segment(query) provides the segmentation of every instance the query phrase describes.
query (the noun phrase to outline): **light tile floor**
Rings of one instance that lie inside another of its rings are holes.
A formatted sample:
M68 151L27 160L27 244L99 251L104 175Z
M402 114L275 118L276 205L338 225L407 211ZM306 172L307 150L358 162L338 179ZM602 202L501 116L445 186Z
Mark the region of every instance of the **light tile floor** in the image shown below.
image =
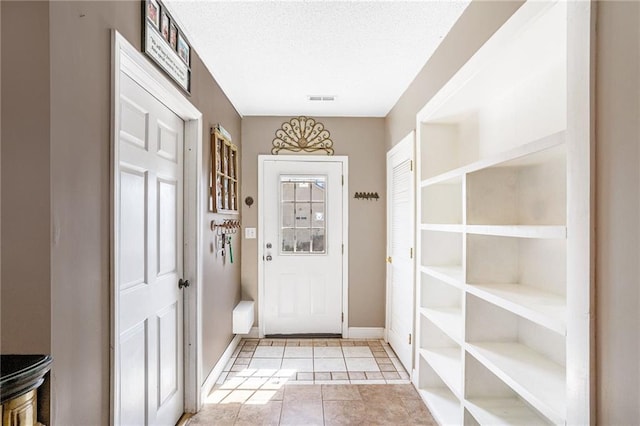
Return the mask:
M432 425L436 424L409 381L409 377L390 347L382 340L316 339L244 339L237 348L215 387L207 397L203 409L189 420L189 425L342 425L348 424L371 425Z
M229 361L219 379L217 384L222 385L236 377L277 377L289 383L293 382L308 384L404 384L409 383L409 376L389 345L378 339L369 340L359 339L243 339Z

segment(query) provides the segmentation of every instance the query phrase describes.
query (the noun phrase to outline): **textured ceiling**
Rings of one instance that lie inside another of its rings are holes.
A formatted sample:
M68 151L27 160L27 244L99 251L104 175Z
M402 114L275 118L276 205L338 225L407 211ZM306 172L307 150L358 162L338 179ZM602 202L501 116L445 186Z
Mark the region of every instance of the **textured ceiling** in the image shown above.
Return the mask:
M386 115L432 54L468 4L468 0L430 1L342 1L338 2L318 1L265 1L255 2L166 0L169 9L183 29L190 42L241 115L381 116ZM309 101L308 96L336 96L333 102Z

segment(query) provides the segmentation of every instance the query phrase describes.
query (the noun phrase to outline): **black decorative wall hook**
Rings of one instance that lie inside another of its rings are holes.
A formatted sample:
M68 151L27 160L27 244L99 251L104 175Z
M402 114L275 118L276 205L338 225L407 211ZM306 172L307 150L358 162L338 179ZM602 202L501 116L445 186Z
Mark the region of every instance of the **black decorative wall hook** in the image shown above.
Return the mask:
M356 192L354 196L355 199L359 199L374 200L378 201L379 197L380 198L377 192Z

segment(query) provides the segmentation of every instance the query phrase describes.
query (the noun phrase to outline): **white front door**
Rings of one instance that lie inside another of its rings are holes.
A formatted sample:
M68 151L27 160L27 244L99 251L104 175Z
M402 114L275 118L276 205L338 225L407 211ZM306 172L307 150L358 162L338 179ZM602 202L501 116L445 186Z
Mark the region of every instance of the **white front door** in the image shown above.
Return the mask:
M116 369L118 373L119 423L123 425L175 425L183 413L184 399L183 372L183 295L177 284L183 272L183 157L184 123L181 119L124 73L121 73L118 99L118 150L115 231L117 246L115 264L117 293L119 310L117 314L119 350Z
M342 334L343 288L343 161L287 160L285 155L276 159L264 161L262 165L261 188L262 199L261 214L262 218L261 237L263 258L264 296L262 321L264 334L312 334L323 333Z
M412 157L413 151L413 132L390 151L387 156L387 191L388 195L387 218L387 340L408 372L412 371L412 342L414 302L413 244L414 240L414 193Z

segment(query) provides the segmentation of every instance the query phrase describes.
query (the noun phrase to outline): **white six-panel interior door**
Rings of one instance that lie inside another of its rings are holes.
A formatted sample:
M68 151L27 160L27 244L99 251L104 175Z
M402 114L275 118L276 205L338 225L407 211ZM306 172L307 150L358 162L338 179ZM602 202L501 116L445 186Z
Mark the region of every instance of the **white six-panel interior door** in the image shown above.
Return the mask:
M183 413L184 396L183 361L183 296L177 284L183 273L183 157L184 122L123 72L120 79L119 161L118 165L119 197L117 216L118 251L119 321L120 423L132 425L157 424L175 424Z
M110 408L112 424L176 424L183 412L195 413L202 405L201 284L203 263L198 247L203 239L202 212L204 201L201 178L203 174L202 160L203 122L202 114L175 85L117 31L112 30L112 102L111 251L111 304L110 375L111 389ZM191 281L191 286L180 289L177 284L180 278Z

